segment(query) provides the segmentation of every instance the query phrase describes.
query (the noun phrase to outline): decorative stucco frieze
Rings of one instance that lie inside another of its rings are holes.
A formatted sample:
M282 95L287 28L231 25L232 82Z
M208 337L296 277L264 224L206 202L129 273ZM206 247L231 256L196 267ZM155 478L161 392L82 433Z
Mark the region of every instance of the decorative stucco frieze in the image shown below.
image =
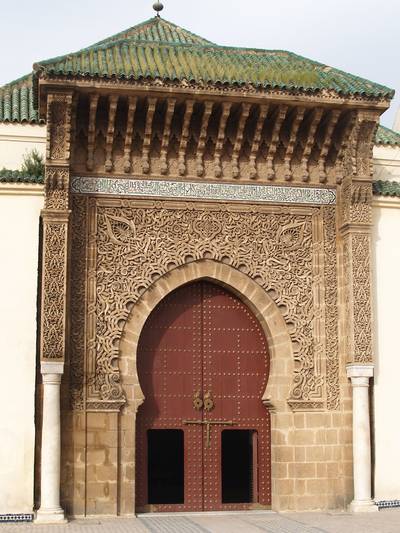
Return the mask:
M323 205L334 205L336 201L336 190L329 188L299 187L263 185L251 185L224 183L214 183L182 182L162 180L146 180L138 179L91 177L72 177L72 192L79 194L117 196L167 198L175 198L193 200L249 201L254 202Z

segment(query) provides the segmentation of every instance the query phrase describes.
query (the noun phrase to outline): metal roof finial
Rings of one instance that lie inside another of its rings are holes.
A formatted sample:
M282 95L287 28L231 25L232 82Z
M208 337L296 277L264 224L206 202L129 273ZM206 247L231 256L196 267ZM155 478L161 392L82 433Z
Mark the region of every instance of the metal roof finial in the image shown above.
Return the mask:
M164 5L158 0L153 4L153 8L157 13L157 17L160 17L160 12L164 9Z

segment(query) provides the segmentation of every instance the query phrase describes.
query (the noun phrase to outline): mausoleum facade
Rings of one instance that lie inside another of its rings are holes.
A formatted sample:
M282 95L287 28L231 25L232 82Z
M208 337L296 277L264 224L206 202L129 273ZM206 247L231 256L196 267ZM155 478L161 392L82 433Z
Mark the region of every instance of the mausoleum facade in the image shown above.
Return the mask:
M376 197L384 201L389 179L393 190L400 179L395 156L400 136L378 125L380 116L389 106L393 90L287 52L220 47L157 16L79 52L35 64L33 74L0 90L0 143L6 143L12 129L34 124L24 142L46 147L44 185L4 182L11 198L35 198L41 205L41 227L34 227L35 245L29 253L32 272L39 263L38 298L38 360L35 394L35 470L30 456L38 523L63 521L66 516L131 515L137 512L257 509L290 510L345 509L374 512L371 453L370 398L375 359L374 321ZM38 221L38 205L30 215Z

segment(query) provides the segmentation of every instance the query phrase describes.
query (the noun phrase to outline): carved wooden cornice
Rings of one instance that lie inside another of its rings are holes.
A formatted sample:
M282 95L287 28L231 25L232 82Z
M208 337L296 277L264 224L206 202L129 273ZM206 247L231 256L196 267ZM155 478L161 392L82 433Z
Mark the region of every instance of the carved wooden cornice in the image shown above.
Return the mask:
M265 102L261 104L213 99L157 97L153 96L145 97L92 93L79 95L77 122L74 136L76 140L72 151L71 172L80 175L98 175L111 174L117 176L131 175L157 178L222 180L233 181L287 182L336 185L345 175L345 152L351 150L361 153L366 147L361 139L358 146L353 134L356 122L354 112L334 107L313 107L297 104ZM372 140L373 129L364 121L357 129L358 138Z
M204 170L204 163L203 158L205 146L207 138L207 134L210 117L212 112L213 102L207 101L204 105L204 109L201 121L201 125L200 130L198 137L196 163L197 164L196 171L198 177L203 176Z
M240 116L238 122L233 150L232 155L232 174L233 178L239 178L240 174L239 163L239 159L242 147L243 140L244 136L244 130L249 116L250 110L250 104L245 103L240 106ZM250 156L250 160L252 159ZM265 118L265 112L264 115Z
M276 102L299 101L313 105L336 105L362 109L379 109L381 113L390 106L390 97L369 97L359 94L341 96L333 90L325 89L317 93L308 94L300 90L283 90L271 88L267 89L246 84L236 87L228 87L223 84L200 84L192 83L187 80L178 81L145 80L90 78L75 78L63 76L50 76L42 75L38 81L40 88L40 114L43 114L46 104L46 90L57 88L63 88L68 87L85 91L98 91L105 92L116 89L121 95L130 92L139 93L143 96L150 93L160 97L165 97L172 93L183 98L187 97L200 96L206 98L220 96L246 100L252 100L256 102L261 100L270 99Z

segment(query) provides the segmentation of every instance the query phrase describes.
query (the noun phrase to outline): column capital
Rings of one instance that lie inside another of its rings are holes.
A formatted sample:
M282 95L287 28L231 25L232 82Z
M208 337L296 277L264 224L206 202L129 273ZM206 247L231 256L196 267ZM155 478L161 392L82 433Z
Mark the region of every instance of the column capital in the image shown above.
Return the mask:
M42 209L41 214L42 218L44 222L52 223L67 224L69 221L71 213L71 210L67 209L62 210L60 209Z
M347 378L369 378L373 377L374 373L374 364L367 364L351 363L346 365Z
M40 367L41 373L42 375L53 374L57 374L61 376L64 372L64 363L62 362L49 361L43 362L42 360Z

